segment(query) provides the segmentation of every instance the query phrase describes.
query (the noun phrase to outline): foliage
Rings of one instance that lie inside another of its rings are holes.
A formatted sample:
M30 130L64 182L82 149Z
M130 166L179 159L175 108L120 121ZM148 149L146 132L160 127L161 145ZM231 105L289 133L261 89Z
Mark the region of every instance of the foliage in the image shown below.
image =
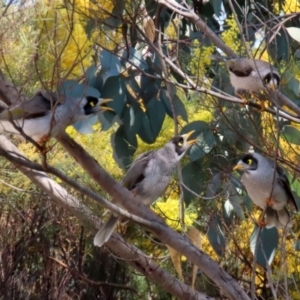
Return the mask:
M299 234L298 215L294 216L294 236L278 230L256 232L264 243L259 252L251 250L250 244L259 210L254 206L243 190L239 175L230 172L240 155L252 148L272 157L276 154L283 164L296 194L300 197L299 180L297 176L299 158L300 122L293 122L256 109L257 98L249 95L250 104L246 107L237 102L225 66L211 61L210 55L224 51L189 19L184 18L164 6L158 7L156 1L59 1L18 3L1 9L4 15L1 21L1 54L0 69L29 95L39 88L55 90L64 89L78 98L84 94L115 99L109 105L114 111L99 114L96 119L67 128L67 133L84 147L118 182L134 158L141 153L161 147L177 132L182 133L194 130L197 144L192 147L182 164L182 186L176 177L162 199L154 205L155 212L165 218L167 225L181 231L179 200L181 191L186 209L184 219L186 228L195 223L202 236L202 249L207 253L248 289L255 283L257 297L264 299L284 299L288 294L294 299L300 299L297 293L300 277L297 241ZM76 294L85 297L114 297L133 299L130 292L114 292L112 288L97 287L78 276L84 268L88 279L113 281L115 273L117 283L131 285L141 293L168 299L168 295L152 287L147 279L126 273L126 269L102 252L97 254L91 245L90 235L70 214L57 210L53 204L36 190L30 181L24 179L1 158L2 165L0 176L5 183L1 184L1 196L7 200L2 203L1 227L9 226L14 234L6 236L9 244L6 248L2 237L0 249L10 262L16 259L21 261L4 288L19 280L16 297L40 297L49 291L40 284L32 282L28 292L20 289L35 276L44 284L43 264L49 264L57 277L65 279L71 291L60 291L71 298ZM217 37L239 56L250 56L273 62L283 75L280 90L299 106L299 42L288 28L300 28L299 20L292 14L300 9L297 1L257 1L246 7L247 2L239 0L233 3L229 1L194 1L195 10ZM92 183L86 172L71 159L58 144L48 153L47 162L82 184L100 193L99 187ZM144 232L128 224L118 228L129 240L159 261L167 252L166 247ZM196 289L203 290L210 295L219 297L220 293L202 273L196 282ZM154 19L157 35L153 44L148 41L143 21L146 17ZM30 144L19 143L19 147L33 161L39 161L39 156ZM105 257L100 267L106 270L99 276L94 269L94 262ZM54 257L69 266L76 266L76 275L62 264L54 268ZM186 262L182 277L190 283L191 266ZM98 214L101 209L90 200L83 198L84 202ZM273 283L266 269L268 259L272 267ZM27 254L14 256L10 246ZM172 264L168 261L160 264L173 272ZM12 263L5 269L6 275L15 270ZM270 237L274 243L271 250L267 246ZM279 18L273 16L281 11L285 13ZM290 108L283 107L287 112L294 113ZM11 185L23 190L17 192ZM94 132L82 135L77 132ZM218 98L210 92L218 92ZM81 197L79 192L72 194Z

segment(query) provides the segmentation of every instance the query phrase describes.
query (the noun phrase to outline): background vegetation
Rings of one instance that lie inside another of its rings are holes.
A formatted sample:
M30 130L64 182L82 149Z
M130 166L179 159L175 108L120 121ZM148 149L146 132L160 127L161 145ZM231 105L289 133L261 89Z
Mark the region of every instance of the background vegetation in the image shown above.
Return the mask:
M300 42L299 1L221 1L217 0L176 2L171 0L115 1L57 0L53 1L5 1L0 4L1 14L0 26L1 52L0 67L4 77L16 87L19 95L32 96L38 89L55 90L65 89L76 96L84 93L115 99L110 105L115 112L106 112L86 122L67 128L66 132L92 156L116 181L120 181L131 162L138 154L163 146L173 135L194 129L199 142L192 147L166 193L152 208L174 230L185 234L239 284L245 295L233 297L209 275L203 265L197 273L192 260L148 230L131 222L119 227L119 232L127 241L143 251L147 259L155 262L172 278L176 277L192 286L196 273L195 292L181 296L182 299L203 299L207 296L217 299L300 299L299 215L294 216L293 232L258 229L255 222L260 212L253 204L242 188L239 174L231 174L232 167L243 153L253 149L278 160L286 170L296 196L300 196L299 179L300 111L299 106ZM92 243L95 227L73 214L71 210L58 206L51 196L40 189L0 152L0 224L2 233L0 237L0 299L171 299L180 298L175 292L156 283L147 272L143 272L112 251L111 247L95 248ZM285 118L279 118L271 101L266 111L260 111L260 103L250 97L250 104L246 106L234 95L225 66L211 61L210 55L217 52L229 56L237 55L263 59L275 65L282 75L281 91L288 98L280 109L286 113ZM80 185L110 200L109 196L97 182L92 181L89 171L72 158L59 141L52 140L53 147L46 157L47 165L58 169L66 176L48 175L91 210L91 216L101 217L105 208L63 179L71 178ZM32 162L41 163L41 156L32 145L17 137L8 136ZM256 240L262 241L255 249Z

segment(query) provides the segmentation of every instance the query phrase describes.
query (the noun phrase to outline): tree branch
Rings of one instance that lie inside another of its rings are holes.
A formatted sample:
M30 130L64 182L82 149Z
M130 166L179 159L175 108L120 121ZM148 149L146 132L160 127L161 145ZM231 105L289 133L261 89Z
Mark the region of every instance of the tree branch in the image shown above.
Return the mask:
M188 286L172 276L166 271L160 267L144 253L137 248L127 242L117 234L113 234L112 238L107 243L111 250L124 260L135 269L157 284L177 298L179 299L208 300L213 300L213 298L208 297L206 294L194 291ZM100 220L94 216L91 210L70 194L66 190L53 180L48 177L46 173L29 168L15 162L13 162L16 168L26 176L44 192L57 202L57 204L70 211L75 215L85 224L89 224L94 229L99 228ZM30 161L5 137L0 134L0 147L2 150L1 155L4 151L8 153L14 153L16 157L23 157L24 159Z
M248 296L233 278L227 273L214 261L202 251L196 247L187 239L168 227L161 219L142 203L137 203L132 193L125 188L115 182L113 178L99 165L95 159L86 152L84 148L79 145L66 134L62 134L56 138L62 145L100 186L114 198L121 206L125 208L131 213L140 216L145 219L149 220L151 225L146 227L151 231L164 243L170 246L177 251L184 255L210 278L211 278L227 297L234 300L249 300ZM111 239L107 245L111 248Z

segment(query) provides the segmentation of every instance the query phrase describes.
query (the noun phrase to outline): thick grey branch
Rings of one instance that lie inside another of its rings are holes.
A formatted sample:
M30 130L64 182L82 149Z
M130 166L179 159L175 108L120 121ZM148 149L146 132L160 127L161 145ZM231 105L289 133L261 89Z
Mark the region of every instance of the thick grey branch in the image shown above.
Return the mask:
M132 245L124 241L121 237L115 234L113 236L107 244L118 256L124 260L135 269L143 274L177 298L179 299L208 300L213 300L213 299L202 293L192 290L190 287L173 277L166 271L160 267L144 253ZM26 167L19 162L13 161L12 163L26 176L42 190L60 205L70 211L86 224L88 223L93 229L98 228L100 223L99 219L95 217L89 209L77 199L71 195L57 183L48 177L46 173ZM0 134L0 147L2 151L0 154L4 151L8 153L14 153L16 158L22 158L24 162L29 160L5 137ZM8 154L7 158L11 158Z
M100 166L94 158L87 153L84 149L68 136L65 133L56 138L62 145L88 173L91 177L119 203L131 213L140 216L145 219L149 220L151 225L146 227L150 230L163 242L184 255L194 264L216 283L218 287L222 289L223 293L227 295L230 299L237 300L249 300L248 296L233 278L222 269L221 269L219 265L203 252L192 244L189 240L171 229L155 214L147 207L141 203L136 203L136 200L128 190L116 183L112 177ZM110 247L111 243L108 244Z

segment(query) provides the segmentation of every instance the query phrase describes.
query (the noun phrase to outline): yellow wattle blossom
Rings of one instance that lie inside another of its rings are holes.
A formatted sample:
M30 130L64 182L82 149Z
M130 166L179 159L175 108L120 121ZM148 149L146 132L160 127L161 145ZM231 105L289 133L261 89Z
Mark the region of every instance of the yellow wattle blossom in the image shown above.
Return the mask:
M191 72L198 78L202 81L203 81L203 77L205 73L207 67L211 64L211 60L210 56L212 55L214 51L214 47L212 46L206 47L208 46L204 46L201 44L196 39L193 44L193 55L189 64Z
M287 14L298 12L300 12L300 8L299 1L297 0L290 0L288 1L281 1L282 7L280 8L279 6L279 2L276 3L275 6L274 6L278 13L281 11L279 10L281 9Z
M237 24L233 16L233 15L226 19L226 26L228 26L228 29L224 31L221 35L222 39L226 45L232 49L235 53L239 53L241 52L240 50L242 45L241 43L240 32Z
M181 231L181 226L179 218L179 199L169 198L165 201L159 201L155 203L154 207L154 211L159 215L164 218L167 225L174 229L174 230L178 230ZM186 228L192 225L197 218L197 213L191 210L186 210L185 213L185 224Z

